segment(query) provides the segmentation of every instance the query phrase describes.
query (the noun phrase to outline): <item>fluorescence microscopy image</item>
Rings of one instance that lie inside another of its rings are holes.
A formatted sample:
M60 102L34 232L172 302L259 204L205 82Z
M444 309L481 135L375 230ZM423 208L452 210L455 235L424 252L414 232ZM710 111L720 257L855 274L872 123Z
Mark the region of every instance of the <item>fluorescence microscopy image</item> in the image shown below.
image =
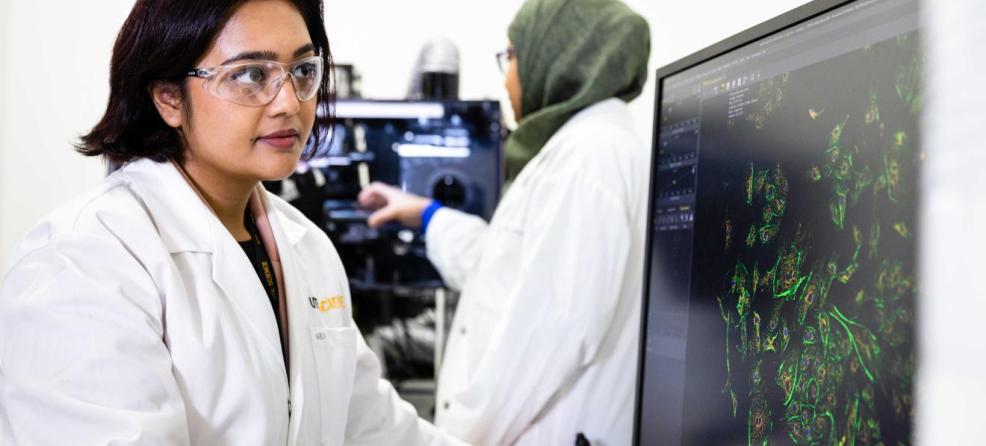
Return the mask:
M910 34L793 71L703 104L695 231L690 333L710 332L688 338L688 370L705 370L686 381L684 444L900 445L910 443L915 362L916 240L920 154L918 118L922 107L920 43L916 34ZM724 112L731 102L746 104L742 113ZM720 420L713 433L700 418Z

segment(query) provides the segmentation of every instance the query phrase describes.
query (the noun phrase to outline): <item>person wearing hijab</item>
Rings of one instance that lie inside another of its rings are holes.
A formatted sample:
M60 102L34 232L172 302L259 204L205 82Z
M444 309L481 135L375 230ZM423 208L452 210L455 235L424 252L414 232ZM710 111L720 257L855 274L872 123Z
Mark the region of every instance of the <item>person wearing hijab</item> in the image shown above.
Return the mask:
M519 126L506 143L507 171L512 183L489 223L383 184L372 184L359 195L363 205L376 210L368 220L373 227L392 220L424 229L428 256L449 286L462 290L438 383L436 425L465 441L482 445L572 445L580 434L594 444L631 445L644 255L649 152L631 125L632 118L626 102L638 96L646 80L651 38L646 20L617 0L528 0L508 28L506 85Z

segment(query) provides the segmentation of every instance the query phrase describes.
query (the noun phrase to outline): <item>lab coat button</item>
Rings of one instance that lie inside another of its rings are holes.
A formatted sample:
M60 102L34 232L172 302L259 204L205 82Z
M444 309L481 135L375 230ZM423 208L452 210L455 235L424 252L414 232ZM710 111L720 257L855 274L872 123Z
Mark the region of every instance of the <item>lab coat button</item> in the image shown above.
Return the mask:
M466 333L466 328L464 327L460 327L460 335L465 335Z
M450 403L447 401L446 400L443 404L443 408L446 410L448 410L450 406Z

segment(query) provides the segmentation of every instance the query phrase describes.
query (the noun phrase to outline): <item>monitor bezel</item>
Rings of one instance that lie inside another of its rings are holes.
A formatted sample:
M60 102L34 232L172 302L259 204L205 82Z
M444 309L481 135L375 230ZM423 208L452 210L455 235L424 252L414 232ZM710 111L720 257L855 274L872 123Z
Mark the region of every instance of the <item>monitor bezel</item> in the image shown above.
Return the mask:
M658 68L655 75L655 92L649 184L648 189L647 229L645 237L645 250L644 277L641 304L638 360L634 409L633 438L633 445L640 445L640 441L642 393L644 380L649 302L653 248L652 243L652 230L655 208L652 196L657 181L658 169L658 150L661 116L661 102L663 91L663 82L667 78L723 55L839 8L859 0L814 0L729 37L680 59Z

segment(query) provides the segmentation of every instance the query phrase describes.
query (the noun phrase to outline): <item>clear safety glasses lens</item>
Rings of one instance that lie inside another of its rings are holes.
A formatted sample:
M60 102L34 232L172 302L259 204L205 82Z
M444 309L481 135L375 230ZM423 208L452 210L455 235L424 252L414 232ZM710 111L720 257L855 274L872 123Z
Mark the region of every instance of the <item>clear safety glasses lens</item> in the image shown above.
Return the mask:
M321 57L313 56L288 64L271 61L248 61L217 67L214 75L207 80L206 87L215 95L225 100L247 106L263 106L271 102L283 86L286 76L290 76L298 101L307 102L315 97L321 84L324 68Z

